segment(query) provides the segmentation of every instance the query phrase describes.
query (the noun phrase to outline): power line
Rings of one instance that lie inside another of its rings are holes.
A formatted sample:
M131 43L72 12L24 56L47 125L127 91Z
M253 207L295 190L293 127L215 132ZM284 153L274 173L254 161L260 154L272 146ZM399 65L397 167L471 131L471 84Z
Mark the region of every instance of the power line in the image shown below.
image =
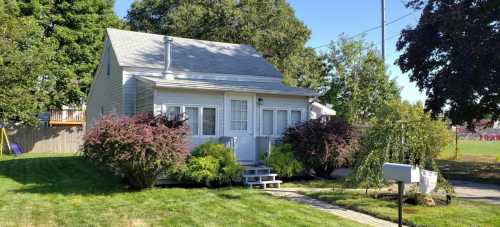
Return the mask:
M358 33L352 36L349 36L348 39L351 39L364 34L381 28L383 26L379 25L374 27L373 27ZM413 12L411 12L409 13L404 15L397 18L386 23L385 24L386 26L397 22L413 14ZM326 44L325 44L318 46L312 48L314 49L321 48L330 45L330 43Z

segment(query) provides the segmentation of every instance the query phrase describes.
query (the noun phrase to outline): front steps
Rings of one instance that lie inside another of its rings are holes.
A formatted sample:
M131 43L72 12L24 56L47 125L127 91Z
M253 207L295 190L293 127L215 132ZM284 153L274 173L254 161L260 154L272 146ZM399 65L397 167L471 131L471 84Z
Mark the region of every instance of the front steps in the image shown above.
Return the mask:
M275 179L277 175L278 174L272 173L271 172L271 168L266 166L245 166L245 172L243 176L244 180L244 184L249 186L251 189L255 185L260 186L264 189L265 189L269 186L273 186L277 188L280 188L281 180L277 180Z

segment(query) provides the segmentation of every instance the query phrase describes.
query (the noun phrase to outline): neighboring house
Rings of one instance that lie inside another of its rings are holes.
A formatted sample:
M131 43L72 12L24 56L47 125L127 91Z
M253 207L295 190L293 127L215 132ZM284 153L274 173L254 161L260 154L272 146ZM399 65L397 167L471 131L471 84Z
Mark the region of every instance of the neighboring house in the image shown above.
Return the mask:
M111 29L107 29L103 55L91 88L87 104L87 126L91 126L93 122L103 114L112 113L129 116L142 112L151 112L171 115L183 113L188 117L188 124L191 129L193 147L209 139L234 138L236 158L243 164L254 164L257 160L258 152L263 146L260 141L270 141L261 138L278 138L286 128L309 118L310 100L319 95L311 90L287 86L282 83L283 76L252 47L248 45L215 42Z

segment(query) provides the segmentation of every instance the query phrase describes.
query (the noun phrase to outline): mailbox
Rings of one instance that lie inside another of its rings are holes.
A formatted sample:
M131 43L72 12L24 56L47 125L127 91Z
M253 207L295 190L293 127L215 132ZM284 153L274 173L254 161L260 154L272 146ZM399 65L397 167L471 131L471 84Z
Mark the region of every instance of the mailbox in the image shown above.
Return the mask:
M414 166L405 164L391 163L384 163L383 166L383 173L384 179L389 180L394 180L399 182L410 183L415 183L420 181L420 172L419 167Z

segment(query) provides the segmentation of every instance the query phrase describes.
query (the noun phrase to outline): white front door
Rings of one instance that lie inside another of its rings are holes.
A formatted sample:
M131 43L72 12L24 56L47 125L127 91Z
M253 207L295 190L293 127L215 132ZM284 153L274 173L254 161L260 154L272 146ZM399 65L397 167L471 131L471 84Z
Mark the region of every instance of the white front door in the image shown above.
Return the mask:
M242 163L255 163L255 142L253 133L254 121L254 112L253 97L250 95L226 95L226 111L225 122L226 136L236 137L235 146L236 159Z

